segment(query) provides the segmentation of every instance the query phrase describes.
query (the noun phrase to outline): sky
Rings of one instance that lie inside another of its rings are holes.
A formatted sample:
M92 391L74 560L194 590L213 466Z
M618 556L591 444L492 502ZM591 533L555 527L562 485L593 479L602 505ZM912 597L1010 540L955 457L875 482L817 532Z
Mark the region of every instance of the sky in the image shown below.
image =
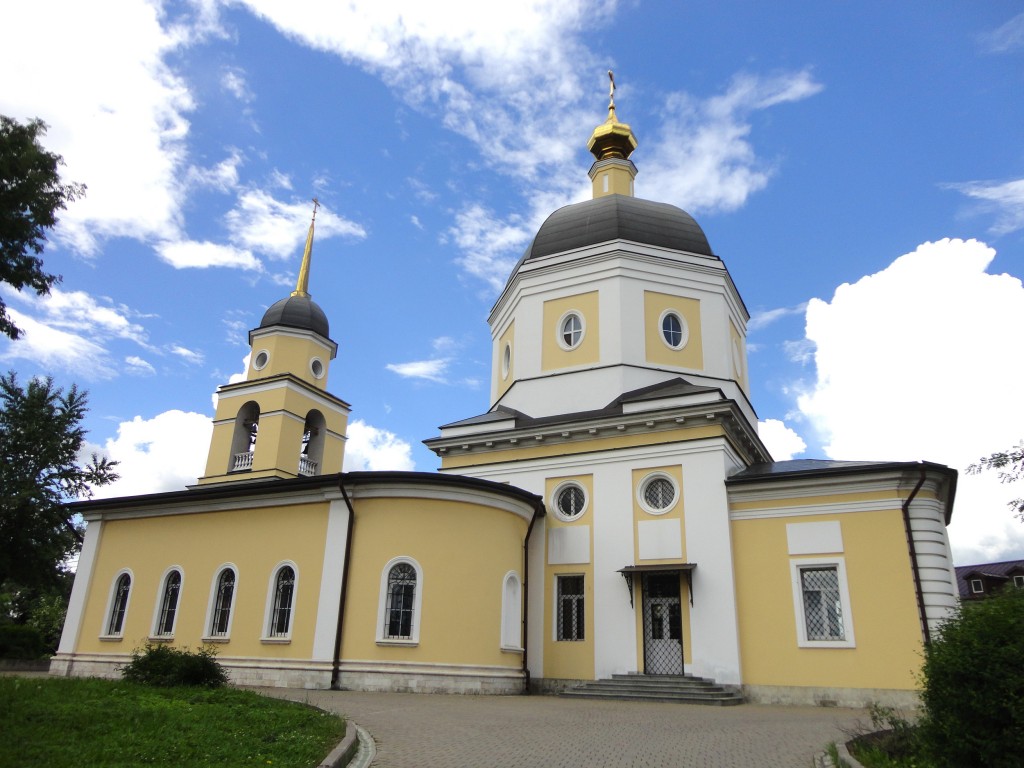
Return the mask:
M65 157L64 177L88 186L49 236L44 267L64 278L47 298L0 289L24 338L0 341L0 369L87 389L90 447L121 462L121 479L98 496L183 489L204 471L216 387L243 376L249 331L294 285L315 196L320 200L309 292L328 315L338 350L328 389L352 405L345 469L436 470L439 460L421 444L443 425L488 410L491 343L486 317L514 264L548 213L589 196L587 140L607 112L607 69L615 69L617 114L638 136L636 195L681 206L696 218L728 268L749 310L748 341L751 397L773 457L938 462L961 471L950 537L957 565L1024 557L1024 525L1005 506L1024 489L962 471L973 461L1024 439L1024 363L1019 332L1024 303L1024 17L1018 1L694 3L683 0L510 0L500 6L468 1L107 0L102 4L43 0L0 7L0 114L48 123L44 145Z

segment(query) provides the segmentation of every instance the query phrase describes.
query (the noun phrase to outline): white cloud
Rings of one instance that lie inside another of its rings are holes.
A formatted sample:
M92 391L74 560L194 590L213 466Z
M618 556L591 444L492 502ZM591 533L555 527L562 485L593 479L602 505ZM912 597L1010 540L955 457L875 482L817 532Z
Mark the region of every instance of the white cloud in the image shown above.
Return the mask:
M980 42L989 52L998 53L1004 53L1024 46L1024 13L1020 13L993 31L980 36Z
M1014 444L1023 436L1024 400L1019 394L1019 383L1024 377L1024 358L1018 352L1017 329L1024 312L1024 289L1019 278L986 272L996 252L979 241L945 240L925 243L882 271L837 288L830 302L812 299L807 306L807 339L815 345L816 382L798 398L799 409L821 436L828 457L853 460L931 460L960 470L979 457ZM959 561L967 551L995 556L1014 546L1024 557L1024 526L1005 528L1010 515L1004 505L1014 487L1000 485L994 477L961 477L951 537Z
M416 361L405 363L387 364L386 369L406 378L414 378L423 379L439 383L447 383L446 374L449 363L449 359L430 359L432 360Z
M359 419L348 424L343 471L383 471L387 470L398 471L411 471L416 468L411 455L411 445L391 432L373 427Z
M249 189L242 193L235 208L226 215L225 219L233 240L245 248L278 259L287 259L303 247L313 208L311 201L281 202L265 191L257 189ZM316 226L316 236L318 241L339 235L361 238L366 236L365 228L322 207L317 213Z
M206 241L202 242L181 240L163 242L156 245L155 249L160 258L177 269L191 268L232 267L261 272L263 268L261 262L247 249L242 249L229 245L222 245Z
M190 364L196 365L201 364L204 360L204 355L200 352L195 351L178 345L171 345L169 349L170 353L180 358Z
M238 150L234 149L229 156L212 168L204 168L194 167L189 170L188 180L195 185L212 188L225 192L235 189L239 182L239 168L245 160Z
M116 483L96 489L95 498L103 498L181 490L194 483L204 472L212 431L212 423L209 417L199 413L170 410L147 420L137 416L130 421L120 422L117 437L108 439L101 449L89 446L121 464L115 469L121 478Z
M83 334L67 332L38 321L9 307L8 314L12 320L25 334L15 342L7 342L7 348L0 356L2 360L24 359L35 363L47 370L64 370L77 376L91 380L111 379L117 375L117 371L105 347L89 339Z
M97 24L94 6L69 0L43 3L17 3L5 8L0 33L0 70L18 75L6 78L0 97L0 112L19 118L40 117L51 126L44 143L65 157L65 178L88 185L87 195L67 208L54 235L87 256L97 253L103 239L116 236L175 239L180 229L182 188L178 180L186 159L185 140L190 126L185 115L193 109L193 100L183 81L168 68L163 58L187 39L181 31L162 28L159 5L141 0L112 0L104 6L104 16L117 22ZM40 38L28 30L45 30L45 45L41 48Z
M501 289L520 255L534 234L531 223L514 214L502 219L481 205L474 204L456 214L456 221L449 231L456 245L463 252L458 262L467 273L486 282L496 291Z
M152 364L140 357L136 356L128 356L125 358L126 372L130 374L137 375L150 376L155 375L156 371Z
M771 165L758 158L749 136L752 129L750 118L753 113L781 104L801 101L823 90L808 70L767 77L736 75L725 93L700 101L685 93L673 93L666 101L660 129L645 149L641 196L671 202L691 212L733 210L743 205L751 194L765 187L773 171Z
M784 461L792 459L796 455L803 453L806 449L806 444L800 435L779 420L773 419L768 419L758 423L758 433L775 461Z
M796 306L779 308L768 310L758 310L753 313L747 325L747 330L752 332L764 328L785 317L804 313L806 309L806 302Z
M0 290L8 299L21 305L24 311L9 305L8 312L16 325L25 332L16 342L5 341L6 348L0 355L3 360L23 359L34 362L46 369L63 370L91 380L113 378L118 374L117 366L108 351L106 344L113 339L125 339L149 350L147 331L130 318L136 314L123 305L115 305L108 299L94 297L82 291L63 291L54 286L49 295L37 296L31 293L18 292L4 286Z
M253 95L250 90L243 70L237 67L228 67L222 73L220 82L223 89L228 92L241 102L248 102L253 99Z
M422 231L424 228L424 226L416 215L410 215L410 222L417 228Z
M996 216L996 220L991 229L993 234L1002 235L1024 229L1024 178L1007 182L985 182L975 181L958 184L946 185L979 202L979 208Z

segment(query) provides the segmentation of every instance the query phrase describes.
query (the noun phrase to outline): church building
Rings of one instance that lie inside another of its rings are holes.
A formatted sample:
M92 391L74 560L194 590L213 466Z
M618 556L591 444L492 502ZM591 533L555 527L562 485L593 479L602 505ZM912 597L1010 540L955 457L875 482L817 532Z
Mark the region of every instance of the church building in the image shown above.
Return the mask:
M682 674L712 680L751 701L854 704L913 700L921 649L956 602L956 584L947 535L957 476L949 467L926 462L773 461L759 437L749 386L745 338L749 314L730 275L695 219L679 208L634 196L636 137L609 102L608 117L591 135L593 198L552 212L515 266L488 319L492 341L490 407L444 427L425 443L440 459L440 472L342 472L349 404L325 388L336 349L326 316L309 294L315 210L295 291L269 308L249 337L251 360L245 380L220 387L205 475L184 491L75 503L88 524L62 639L51 674L115 676L133 650L149 643L215 647L233 682L315 688L483 693L565 690L618 674L671 679Z

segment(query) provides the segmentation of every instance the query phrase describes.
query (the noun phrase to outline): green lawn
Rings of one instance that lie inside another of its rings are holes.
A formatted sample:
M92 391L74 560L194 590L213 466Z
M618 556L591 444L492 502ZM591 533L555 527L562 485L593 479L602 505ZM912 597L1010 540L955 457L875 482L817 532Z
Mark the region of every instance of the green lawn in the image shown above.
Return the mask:
M0 766L122 768L133 766L203 767L270 766L277 768L309 768L318 764L345 735L344 720L306 705L261 696L256 693L228 688L157 688L109 680L12 677L0 677Z

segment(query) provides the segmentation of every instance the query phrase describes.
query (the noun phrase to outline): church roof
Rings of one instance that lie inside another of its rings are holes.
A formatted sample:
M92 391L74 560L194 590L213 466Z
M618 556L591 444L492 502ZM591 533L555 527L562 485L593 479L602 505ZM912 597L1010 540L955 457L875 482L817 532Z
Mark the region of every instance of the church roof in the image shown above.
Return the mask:
M562 207L548 217L524 254L522 262L603 242L620 239L708 256L714 256L705 234L697 222L686 212L676 206L618 194L612 194Z
M329 339L329 324L326 314L308 295L293 295L274 303L266 312L258 328L265 328L273 326L282 326L311 331Z

